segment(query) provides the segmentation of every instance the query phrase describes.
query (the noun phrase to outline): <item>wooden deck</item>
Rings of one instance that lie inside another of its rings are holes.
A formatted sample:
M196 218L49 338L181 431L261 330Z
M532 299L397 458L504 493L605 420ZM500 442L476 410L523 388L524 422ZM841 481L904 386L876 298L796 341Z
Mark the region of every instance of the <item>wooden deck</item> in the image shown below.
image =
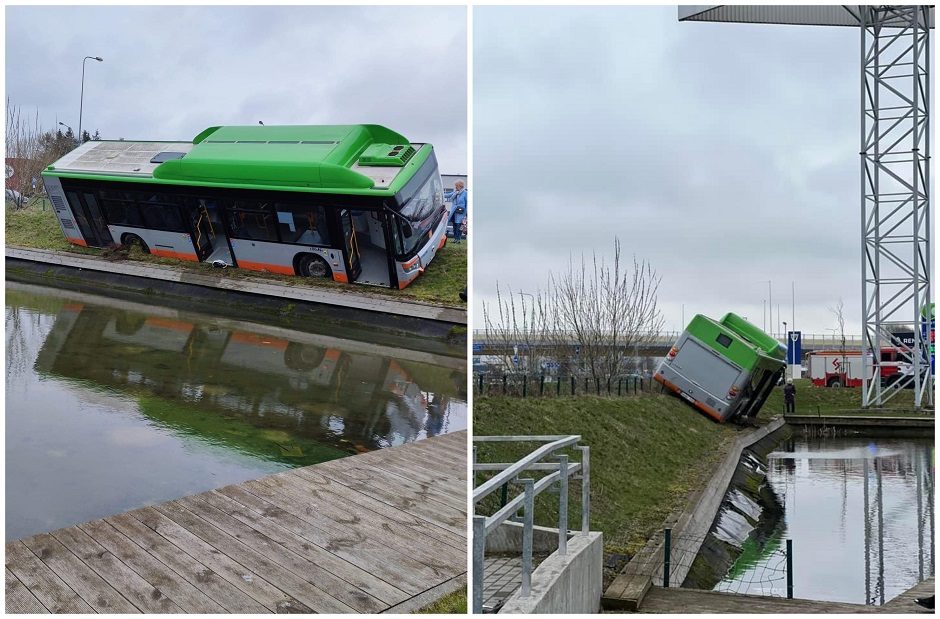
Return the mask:
M8 613L91 612L125 613L408 612L466 584L467 561L466 518L467 435L465 431L294 470L7 543L6 548L6 609Z
M913 599L933 595L935 578L931 577L890 601L883 606L868 606L861 604L845 603L734 594L690 589L652 587L643 599L639 612L670 614L676 613L745 614L807 614L830 613L842 614L853 613L887 613L894 614L925 613L930 612L915 604Z

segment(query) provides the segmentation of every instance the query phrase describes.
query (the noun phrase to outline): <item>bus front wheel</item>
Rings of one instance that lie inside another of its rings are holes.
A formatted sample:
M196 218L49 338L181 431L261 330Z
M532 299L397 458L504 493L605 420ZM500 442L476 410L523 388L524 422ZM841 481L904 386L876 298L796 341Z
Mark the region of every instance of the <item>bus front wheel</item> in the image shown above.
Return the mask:
M136 245L145 253L150 253L149 247L142 238L135 234L129 233L123 235L121 241L123 245L130 247Z
M303 254L298 261L298 269L299 274L307 277L328 278L332 277L332 271L327 263L322 257L312 254Z

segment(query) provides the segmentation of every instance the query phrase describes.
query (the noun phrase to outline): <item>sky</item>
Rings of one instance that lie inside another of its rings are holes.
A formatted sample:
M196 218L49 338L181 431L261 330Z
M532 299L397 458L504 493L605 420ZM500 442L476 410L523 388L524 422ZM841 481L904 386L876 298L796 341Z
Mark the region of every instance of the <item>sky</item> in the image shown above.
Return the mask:
M104 62L86 61L82 129L99 132L104 139L189 140L209 126L240 124L383 124L415 141L434 144L442 173L467 173L467 35L465 7L216 7L6 7L6 98L26 116L38 114L43 128L52 130L60 120L78 131L83 56L101 56Z
M786 321L806 333L831 334L838 321L829 309L844 301L847 334L861 334L861 267L859 127L859 31L843 28L677 22L676 6L659 7L477 7L474 16L474 172L470 209L473 214L475 315L485 302L494 305L496 286L530 292L545 285L549 273L565 271L570 255L611 254L615 236L620 239L625 254L649 261L661 277L659 300L668 330L681 330L696 312L718 319L730 310L764 328L764 301L771 297L775 323ZM791 308L791 282L795 289L795 313Z

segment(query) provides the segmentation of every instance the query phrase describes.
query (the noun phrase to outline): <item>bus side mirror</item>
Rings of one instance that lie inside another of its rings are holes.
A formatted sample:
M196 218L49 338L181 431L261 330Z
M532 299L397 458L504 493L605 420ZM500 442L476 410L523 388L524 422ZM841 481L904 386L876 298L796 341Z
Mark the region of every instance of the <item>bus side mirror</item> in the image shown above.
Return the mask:
M402 227L402 232L405 238L410 238L413 234L413 229L409 222L403 222Z

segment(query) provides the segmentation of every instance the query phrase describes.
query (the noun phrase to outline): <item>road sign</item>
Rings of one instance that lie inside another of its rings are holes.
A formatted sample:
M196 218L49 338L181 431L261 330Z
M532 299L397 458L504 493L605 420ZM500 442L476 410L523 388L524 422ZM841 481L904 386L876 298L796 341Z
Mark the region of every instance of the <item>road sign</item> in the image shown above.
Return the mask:
M801 337L801 332L797 331L788 331L787 346L787 365L800 365L802 360Z

